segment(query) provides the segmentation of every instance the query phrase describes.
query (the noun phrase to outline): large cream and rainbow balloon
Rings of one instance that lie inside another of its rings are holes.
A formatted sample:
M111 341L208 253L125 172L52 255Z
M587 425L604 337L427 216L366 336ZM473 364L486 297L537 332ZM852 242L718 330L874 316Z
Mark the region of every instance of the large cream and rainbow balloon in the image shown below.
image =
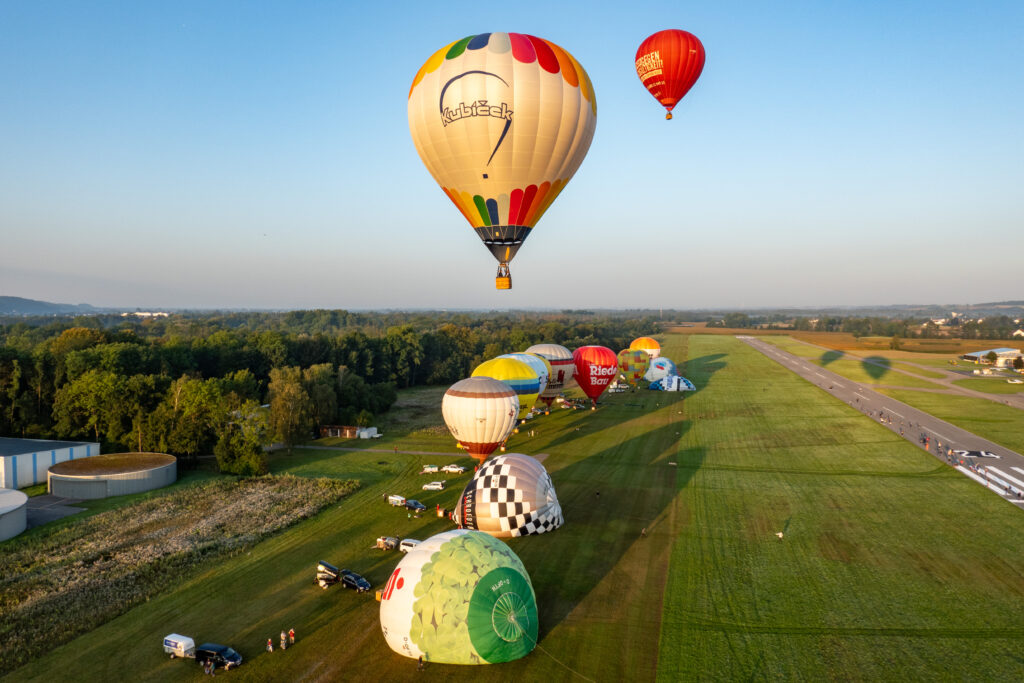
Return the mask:
M546 210L571 179L589 149L596 125L596 99L588 75L573 56L561 47L544 39L519 33L481 33L453 42L438 50L423 64L413 81L408 98L408 119L413 142L425 166L500 264L497 285L500 290L511 287L507 266Z

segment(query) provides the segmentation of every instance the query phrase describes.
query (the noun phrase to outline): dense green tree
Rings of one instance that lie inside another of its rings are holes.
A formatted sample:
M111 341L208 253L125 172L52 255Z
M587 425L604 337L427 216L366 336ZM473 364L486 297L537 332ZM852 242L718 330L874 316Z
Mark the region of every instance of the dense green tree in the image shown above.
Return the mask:
M314 426L313 403L304 385L302 370L296 367L273 368L270 373L269 396L271 431L275 438L284 444L290 451L294 445L310 438Z

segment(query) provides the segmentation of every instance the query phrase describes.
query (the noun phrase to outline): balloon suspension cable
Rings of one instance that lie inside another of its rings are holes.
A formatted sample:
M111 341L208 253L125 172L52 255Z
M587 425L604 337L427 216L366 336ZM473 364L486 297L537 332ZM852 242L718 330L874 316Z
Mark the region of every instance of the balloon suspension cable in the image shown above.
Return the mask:
M515 614L509 614L508 619L521 629L524 636L533 642L535 647L561 666L572 673L592 683L596 683L596 680L590 678L566 664L554 656L540 645L538 641L530 637L528 630L519 625L517 620Z

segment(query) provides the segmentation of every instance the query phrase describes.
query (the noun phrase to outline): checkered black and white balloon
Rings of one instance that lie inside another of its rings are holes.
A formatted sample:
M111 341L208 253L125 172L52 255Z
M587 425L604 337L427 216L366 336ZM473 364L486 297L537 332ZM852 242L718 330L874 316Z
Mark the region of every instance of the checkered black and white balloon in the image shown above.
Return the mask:
M562 512L550 477L541 463L531 456L515 453L508 453L485 461L465 488L453 515L454 520L462 528L479 530L499 538L504 538L543 533L557 528L563 524Z

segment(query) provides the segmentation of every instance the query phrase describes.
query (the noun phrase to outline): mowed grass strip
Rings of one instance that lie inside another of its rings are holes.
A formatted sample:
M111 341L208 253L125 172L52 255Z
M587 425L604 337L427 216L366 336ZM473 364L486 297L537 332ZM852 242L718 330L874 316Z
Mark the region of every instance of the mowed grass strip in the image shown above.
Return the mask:
M846 355L839 351L823 350L787 337L766 337L764 340L792 354L858 383L873 385L889 385L912 388L933 389L943 389L941 385L893 370L892 361L881 356L869 356L858 358Z
M953 384L962 387L985 393L998 394L1014 394L1024 392L1024 384L1016 384L1007 382L1007 378L998 379L992 378L981 378L977 379L971 378L970 379L954 380ZM1024 377L1012 377L1009 379L1024 379Z
M693 474L680 477L679 495L671 509L676 526L663 612L658 679L763 680L784 678L806 680L980 679L997 680L1021 677L1024 630L1019 618L1024 599L1024 517L1021 512L907 443L739 341L722 337L689 337L688 377L701 389L685 402L692 429L683 434L678 459Z

